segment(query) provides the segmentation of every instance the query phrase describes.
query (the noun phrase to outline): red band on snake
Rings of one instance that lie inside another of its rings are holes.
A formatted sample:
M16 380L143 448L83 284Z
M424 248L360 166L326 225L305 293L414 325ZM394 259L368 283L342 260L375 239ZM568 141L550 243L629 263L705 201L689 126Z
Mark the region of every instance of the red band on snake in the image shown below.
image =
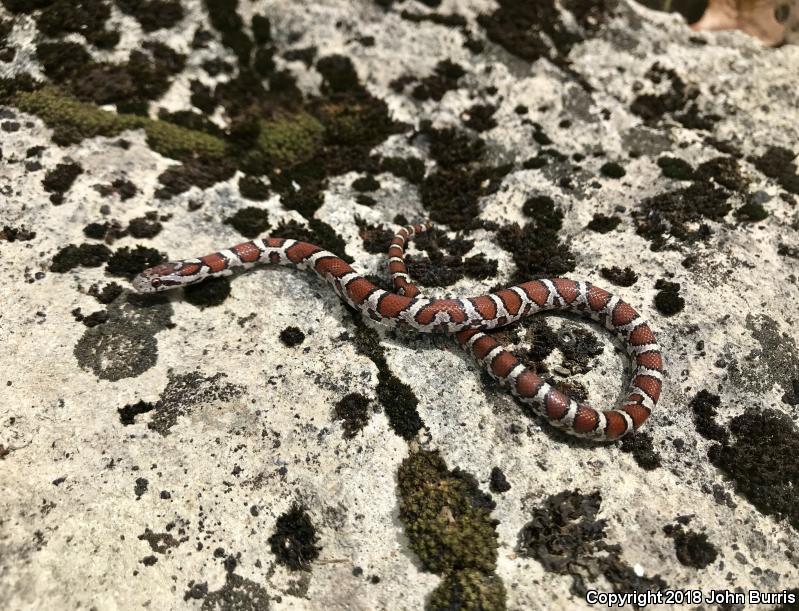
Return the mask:
M133 281L134 289L143 293L160 291L197 283L211 277L229 275L235 267L250 267L258 263L269 263L310 269L331 285L343 301L372 319L387 326L400 326L426 333L450 333L483 364L492 376L508 387L519 400L534 407L554 425L573 435L599 440L613 440L638 429L650 415L661 394L664 373L661 353L652 330L633 308L618 297L587 282L558 278L534 280L492 293L470 298L450 299L430 299L422 297L408 275L403 258L405 243L409 237L430 229L430 225L412 225L398 230L389 249L389 268L397 293L378 288L336 255L315 245L290 239L266 237L250 241L203 257L160 264L141 273ZM508 325L534 313L548 310L575 312L601 323L623 341L631 358L633 369L628 395L619 408L603 411L578 403L546 382L519 362L515 356L482 331Z

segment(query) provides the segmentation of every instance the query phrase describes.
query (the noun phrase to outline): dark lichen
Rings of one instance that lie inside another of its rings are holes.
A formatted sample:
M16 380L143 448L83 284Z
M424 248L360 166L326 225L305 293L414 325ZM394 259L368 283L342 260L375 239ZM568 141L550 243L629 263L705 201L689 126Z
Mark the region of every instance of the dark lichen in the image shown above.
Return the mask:
M252 239L268 231L270 227L269 218L267 211L260 208L250 206L239 210L231 217L225 219L224 223L230 225L243 236Z
M733 214L737 218L742 221L749 222L759 222L768 218L769 213L765 208L762 203L750 200L746 203L735 210Z
M418 401L409 386L401 381L389 368L377 332L365 325L359 316L354 315L355 329L354 343L357 351L371 359L378 369L378 384L376 390L376 396L378 401L383 408L392 430L403 439L411 440L424 425L417 411Z
M698 109L696 102L699 92L697 88L688 86L674 69L668 68L659 63L655 63L647 72L645 76L655 85L665 89L661 94L644 94L637 96L629 109L649 123L658 123L665 115L670 115L688 129L699 129L710 130L719 117L712 115L703 115Z
M395 231L378 226L375 226L356 219L359 229L359 234L362 240L364 249L368 252L374 254L383 254L387 253Z
M287 512L280 515L276 520L275 531L268 539L271 550L275 556L278 563L292 570L299 570L310 571L311 562L317 558L321 549L317 544L318 539L315 528L304 506L294 504Z
M145 32L150 32L158 30L171 28L181 20L184 14L182 6L178 0L115 0L116 4L122 12L132 16L137 20Z
M288 326L280 332L279 337L280 341L286 346L290 348L300 345L305 339L305 335L297 326Z
M270 193L269 187L261 180L250 176L244 176L240 178L238 183L239 191L244 198L256 201L261 201L265 200L269 197Z
M139 217L131 220L128 225L127 231L132 237L140 239L145 238L150 238L154 237L160 233L163 227L163 225L157 220L145 217Z
M687 187L658 195L643 201L640 210L632 212L636 225L637 233L651 240L651 249L655 251L674 246L669 241L670 237L680 242L694 242L704 240L713 233L704 220L721 221L732 208L728 201L730 194L727 190L709 183L701 183L697 182Z
M580 0L573 0L563 3L563 8L572 12L575 22L579 25L580 31L566 25L561 15L559 5L552 0L542 0L535 2L528 2L524 0L498 0L499 7L493 13L479 15L478 21L485 29L489 39L505 48L509 52L529 62L534 62L541 58L546 58L565 70L581 84L588 89L587 83L572 70L567 58L573 46L582 41L586 35L593 33L603 25L608 5L606 0L591 3Z
M742 192L746 190L749 182L742 173L737 160L732 157L718 157L709 160L699 165L694 174L693 179L699 181L713 181L731 191Z
M372 175L368 175L355 179L350 186L355 190L361 192L372 192L377 190L380 188L380 184Z
M106 272L113 276L125 277L131 279L137 274L166 260L166 255L154 249L138 245L132 249L128 246L117 250L108 260L108 264L106 267Z
M388 172L398 177L406 179L413 184L420 184L424 178L425 172L425 163L420 159L412 157L407 158L395 157L385 157L379 160L380 171Z
M163 436L169 435L171 428L177 424L178 419L189 413L195 407L217 402L226 402L239 397L244 393L243 387L222 381L227 375L220 373L206 377L195 371L182 374L175 374L171 370L167 373L168 381L155 405L153 415L147 427Z
M476 131L481 132L489 130L497 126L497 122L493 117L497 109L495 106L482 104L475 104L466 111L467 118L464 123L468 127Z
M693 167L687 162L681 159L667 156L658 157L657 163L661 170L663 176L674 179L687 181L695 178Z
M124 407L117 409L121 424L127 426L135 424L135 416L149 412L155 409L155 404L143 401L140 400L134 404L126 404Z
M671 316L676 314L683 310L685 305L685 301L679 294L680 284L668 281L663 279L656 280L655 288L659 290L654 299L654 303L657 310L665 316Z
M115 300L107 305L107 319L105 323L87 329L75 345L73 353L80 367L93 373L101 380L115 381L138 376L156 365L158 356L156 334L171 325L172 309L167 300L160 296L148 300L144 303L134 302L132 298Z
M596 213L590 222L588 223L587 228L598 233L608 233L613 230L621 223L621 219L616 216L607 216L601 213Z
M678 561L685 566L697 569L705 568L714 562L718 556L718 550L709 540L707 534L685 530L680 524L664 526L664 534L674 539L675 551Z
M162 185L155 193L156 198L166 199L185 192L194 186L203 189L209 188L218 182L231 178L235 173L235 167L227 163L212 159L200 158L175 166L171 166L158 176L158 181Z
M768 177L773 179L783 188L791 193L799 195L799 175L797 175L796 154L788 149L776 146L769 146L761 156L757 157L750 157L749 161L753 163L755 167Z
M0 240L5 240L9 242L22 241L28 241L33 240L36 236L36 232L31 230L24 226L16 227L5 225L0 230Z
M112 255L111 249L101 244L82 244L78 246L71 244L59 250L53 258L50 268L52 272L63 273L79 266L88 267L98 267L104 264Z
M616 266L608 268L604 267L599 270L602 277L608 280L615 285L625 287L633 286L638 280L638 276L629 266L622 269Z
M221 305L229 296L231 292L231 286L230 279L226 277L217 277L206 280L201 283L190 285L184 288L184 298L186 302L200 308L213 307Z
M639 432L633 435L627 435L622 438L621 449L624 452L631 453L637 464L644 470L653 470L661 466L661 459L660 455L654 448L652 437L648 433Z
M502 493L511 489L511 486L502 470L498 467L493 467L490 474L490 481L489 486L491 491L495 493Z
M343 435L344 439L350 439L356 436L369 422L370 410L370 399L359 393L350 393L341 399L335 406L335 418L342 421Z
M521 227L517 223L502 226L497 233L497 241L501 247L510 252L516 265L516 270L511 279L512 282L524 282L531 279L558 276L574 271L575 267L575 257L567 243L561 242L557 231L549 219L551 215L546 215L541 224L534 220Z
M100 303L106 305L116 300L123 292L123 288L118 284L114 282L110 282L101 289L96 283L90 287L88 293L96 299Z
M632 567L623 561L620 546L606 543L605 538L606 519L595 519L601 507L602 498L599 491L584 495L578 490L568 490L546 498L543 504L534 508L531 519L520 531L518 537L518 551L522 556L535 558L548 571L572 577L572 593L584 597L592 582L596 582L603 576L615 592L664 588L668 585L657 575L650 577L638 576Z
M626 175L626 171L619 163L610 161L603 164L600 168L600 173L606 177L615 179L619 179Z
M42 182L43 188L48 192L52 194L50 198L53 204L61 204L63 201L63 195L72 185L78 176L83 173L83 168L78 163L60 163L53 169L47 172Z
M799 506L795 501L795 492L799 482L799 462L785 458L799 456L799 431L790 417L773 409L756 410L749 409L744 413L732 419L729 426L730 437L711 447L708 452L711 462L733 480L737 492L746 498L763 514L773 516L777 519L785 519L795 528L799 529Z
M129 180L122 178L118 178L113 180L110 184L101 184L94 187L99 193L105 197L109 197L113 195L119 196L120 200L125 201L135 196L138 192L138 188Z
M690 406L693 412L695 425L698 433L707 439L719 441L723 441L727 439L728 435L726 429L718 424L715 419L717 415L716 410L720 406L721 400L719 396L703 389L690 401Z
M91 43L102 48L109 48L115 46L119 39L119 32L105 30L106 22L111 15L110 6L103 0L57 0L48 2L34 3L42 6L42 10L35 19L40 33L51 38L57 38L67 34L74 33L83 35Z

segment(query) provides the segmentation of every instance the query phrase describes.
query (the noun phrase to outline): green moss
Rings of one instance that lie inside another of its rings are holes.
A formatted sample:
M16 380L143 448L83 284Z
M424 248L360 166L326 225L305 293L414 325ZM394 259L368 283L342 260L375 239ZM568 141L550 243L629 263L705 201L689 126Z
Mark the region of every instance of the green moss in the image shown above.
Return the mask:
M209 158L222 158L225 153L225 145L224 141L214 136L198 131L189 129L162 121L145 119L143 125L147 138L148 144L157 152L165 156L177 159L182 159L197 155Z
M324 131L322 124L309 114L302 112L295 115L283 117L272 120L263 120L259 121L260 132L257 141L257 146L270 162L279 166L287 166L312 157L321 145Z
M433 592L426 606L430 610L442 610L457 609L463 611L497 611L506 609L505 600L506 595L504 585L496 574L487 574L469 569L447 574L443 580Z
M37 90L17 93L11 102L22 111L37 115L50 127L54 129L54 142L63 145L76 143L84 139L99 136L113 137L125 130L141 128L146 132L148 144L156 151L165 156L177 159L199 156L219 158L225 154L225 143L221 139L202 132L185 128L166 122L133 115L115 113L101 109L92 104L82 102L53 87L47 86Z
M497 558L497 537L495 529L497 522L489 516L494 505L489 496L480 491L474 478L458 470L450 471L438 452L420 451L406 458L400 467L398 475L400 494L400 518L405 526L411 549L417 554L426 570L439 573L468 569L489 573L494 571Z
M47 86L37 90L17 93L10 103L22 111L39 116L50 127L54 129L54 142L63 145L77 143L83 139L99 136L114 136L126 129L141 127L142 118L126 115L121 115L100 109L94 105L81 102L71 96L64 94L54 87Z
M425 570L441 574L444 579L432 594L427 606L431 609L505 609L505 592L503 584L495 572L498 547L496 529L497 521L489 516L495 505L490 496L482 492L473 476L458 469L450 470L437 451L419 451L412 454L402 462L398 472L400 500L400 518L403 523L412 549L418 556Z

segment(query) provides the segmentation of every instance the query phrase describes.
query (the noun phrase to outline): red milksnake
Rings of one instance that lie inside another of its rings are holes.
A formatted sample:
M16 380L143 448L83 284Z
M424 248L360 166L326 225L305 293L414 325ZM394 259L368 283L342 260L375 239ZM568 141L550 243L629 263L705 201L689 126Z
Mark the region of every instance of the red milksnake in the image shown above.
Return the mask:
M554 425L573 435L600 440L613 440L640 428L659 400L663 382L663 360L653 332L632 307L616 296L589 283L559 278L534 280L489 294L463 299L428 299L419 295L419 289L411 283L403 259L405 242L411 236L429 229L430 225L412 225L398 230L389 249L389 267L396 293L378 288L336 255L312 244L289 239L267 237L246 242L204 257L160 264L141 273L132 281L136 290L143 293L160 291L196 283L208 278L230 274L233 267L250 267L258 263L270 263L311 269L330 284L344 302L384 325L409 327L421 332L451 333L499 382L510 387L511 393L524 403L533 406ZM634 367L627 397L619 408L600 412L587 405L578 403L546 382L519 362L515 356L482 331L505 326L533 313L546 310L572 311L601 322L624 342Z

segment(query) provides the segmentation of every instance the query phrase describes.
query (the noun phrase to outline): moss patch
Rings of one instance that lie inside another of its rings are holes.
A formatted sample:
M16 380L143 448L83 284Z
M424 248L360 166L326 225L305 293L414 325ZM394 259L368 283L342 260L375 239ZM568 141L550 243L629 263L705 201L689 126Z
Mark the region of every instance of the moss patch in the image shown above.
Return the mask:
M354 437L368 424L370 413L370 399L359 393L350 393L344 397L336 404L334 412L335 418L342 421L343 435L344 439L350 439Z
M681 524L668 525L663 528L664 533L674 540L676 557L682 565L700 569L705 568L714 562L718 556L718 549L709 540L705 533L697 533L683 528Z
M199 155L212 158L221 158L225 152L225 142L214 136L161 121L128 114L119 114L103 110L92 104L82 102L54 87L46 86L38 90L18 92L10 102L22 111L37 115L54 131L53 138L56 143L62 145L74 144L84 139L99 136L114 136L128 129L144 128L150 146L157 152L176 159L190 158Z
M311 562L318 557L321 547L316 545L318 539L315 528L305 508L299 505L293 505L290 510L279 516L276 522L275 531L269 538L270 547L278 563L287 567L292 570L310 570Z
M797 175L796 154L788 149L782 147L770 146L760 157L753 157L749 159L763 174L775 180L787 191L794 194L799 195L799 175Z
M404 524L410 547L419 558L424 569L442 575L443 580L430 597L429 608L505 609L505 589L495 572L498 547L496 529L497 522L490 515L495 506L491 496L480 491L475 477L458 469L450 470L437 452L417 451L402 461L398 473L400 508L400 519Z
M221 305L229 296L231 292L231 288L230 279L226 277L218 277L208 279L200 283L187 286L183 289L184 297L185 301L199 308L213 307Z
M665 193L644 200L641 205L641 210L632 212L638 234L650 239L652 251L676 247L676 242L694 242L707 239L713 232L704 220L722 221L731 208L727 200L731 196L727 190L709 183L695 183L688 187ZM670 236L675 242L669 241Z
M454 609L466 611L500 611L506 608L506 594L504 585L498 575L494 573L487 573L466 569L445 574L442 581L431 594L426 606L430 610L441 611Z
M100 244L82 244L78 246L71 244L61 249L53 258L50 268L51 271L58 273L63 273L79 266L88 267L98 267L104 264L111 257L112 253L110 249L104 245Z
M227 218L224 222L230 225L243 236L252 239L268 231L269 227L269 217L267 211L256 207L247 207L237 211L232 217Z
M762 513L780 519L786 519L794 528L799 529L799 506L795 501L795 492L799 483L799 462L785 458L799 456L799 431L789 416L772 409L759 411L751 409L731 420L729 428L732 437L710 447L708 454L711 462L733 479L737 492L745 497Z
M60 205L63 201L63 195L72 185L77 177L83 173L83 169L78 163L60 163L53 169L48 171L42 181L42 185L46 192L51 193L50 200L55 205Z
M661 170L663 176L678 180L694 180L694 169L689 163L681 159L667 156L658 157L657 163Z
M144 270L164 262L167 258L165 254L151 248L138 245L134 248L124 247L117 250L110 258L106 267L106 271L109 275L123 277L131 279L137 274Z
M590 222L588 223L587 228L598 233L608 233L612 231L620 224L621 220L618 216L607 216L601 213L596 213Z
M637 434L624 436L621 441L621 450L627 453L631 453L637 464L644 470L653 470L661 466L661 457L654 447L652 438L648 433L640 432L635 433Z
M617 286L628 287L633 285L638 281L638 276L629 266L622 269L616 266L608 268L604 267L600 269L600 275L612 283Z
M176 0L115 0L116 5L124 13L134 17L138 21L145 32L149 32L173 27L182 19L184 14L180 2Z
M572 491L568 490L546 498L543 504L533 509L531 519L519 532L517 549L522 556L534 558L548 571L559 574L572 576L572 592L581 598L603 576L615 592L667 588L667 583L657 575L650 577L638 577L633 568L623 560L620 546L607 543L605 539L606 520L596 518L601 506L602 498L599 491L584 495L578 490Z
M310 158L316 153L322 142L324 128L320 122L309 114L303 112L292 116L287 116L271 120L260 120L259 125L260 130L257 142L258 147L268 162L279 167L291 165Z
M667 281L659 278L654 287L659 290L654 299L654 303L657 310L665 316L672 316L683 310L685 305L685 301L679 294L680 284Z
M359 316L353 313L355 328L354 344L358 352L370 358L378 369L378 384L376 390L377 400L383 408L392 430L399 436L406 440L411 440L418 432L422 428L423 424L417 410L418 401L409 386L401 381L390 369L386 360L384 351L380 343L380 338L376 331L366 326Z
M105 24L111 13L108 3L103 0L57 0L53 1L29 3L43 8L36 18L38 29L43 35L53 38L72 33L82 34L91 43L102 48L110 48L115 46L119 40L119 32L105 30ZM11 2L10 4L22 5L22 2Z
M291 348L302 344L305 339L305 335L297 326L289 326L282 330L279 335L280 341L286 346Z

